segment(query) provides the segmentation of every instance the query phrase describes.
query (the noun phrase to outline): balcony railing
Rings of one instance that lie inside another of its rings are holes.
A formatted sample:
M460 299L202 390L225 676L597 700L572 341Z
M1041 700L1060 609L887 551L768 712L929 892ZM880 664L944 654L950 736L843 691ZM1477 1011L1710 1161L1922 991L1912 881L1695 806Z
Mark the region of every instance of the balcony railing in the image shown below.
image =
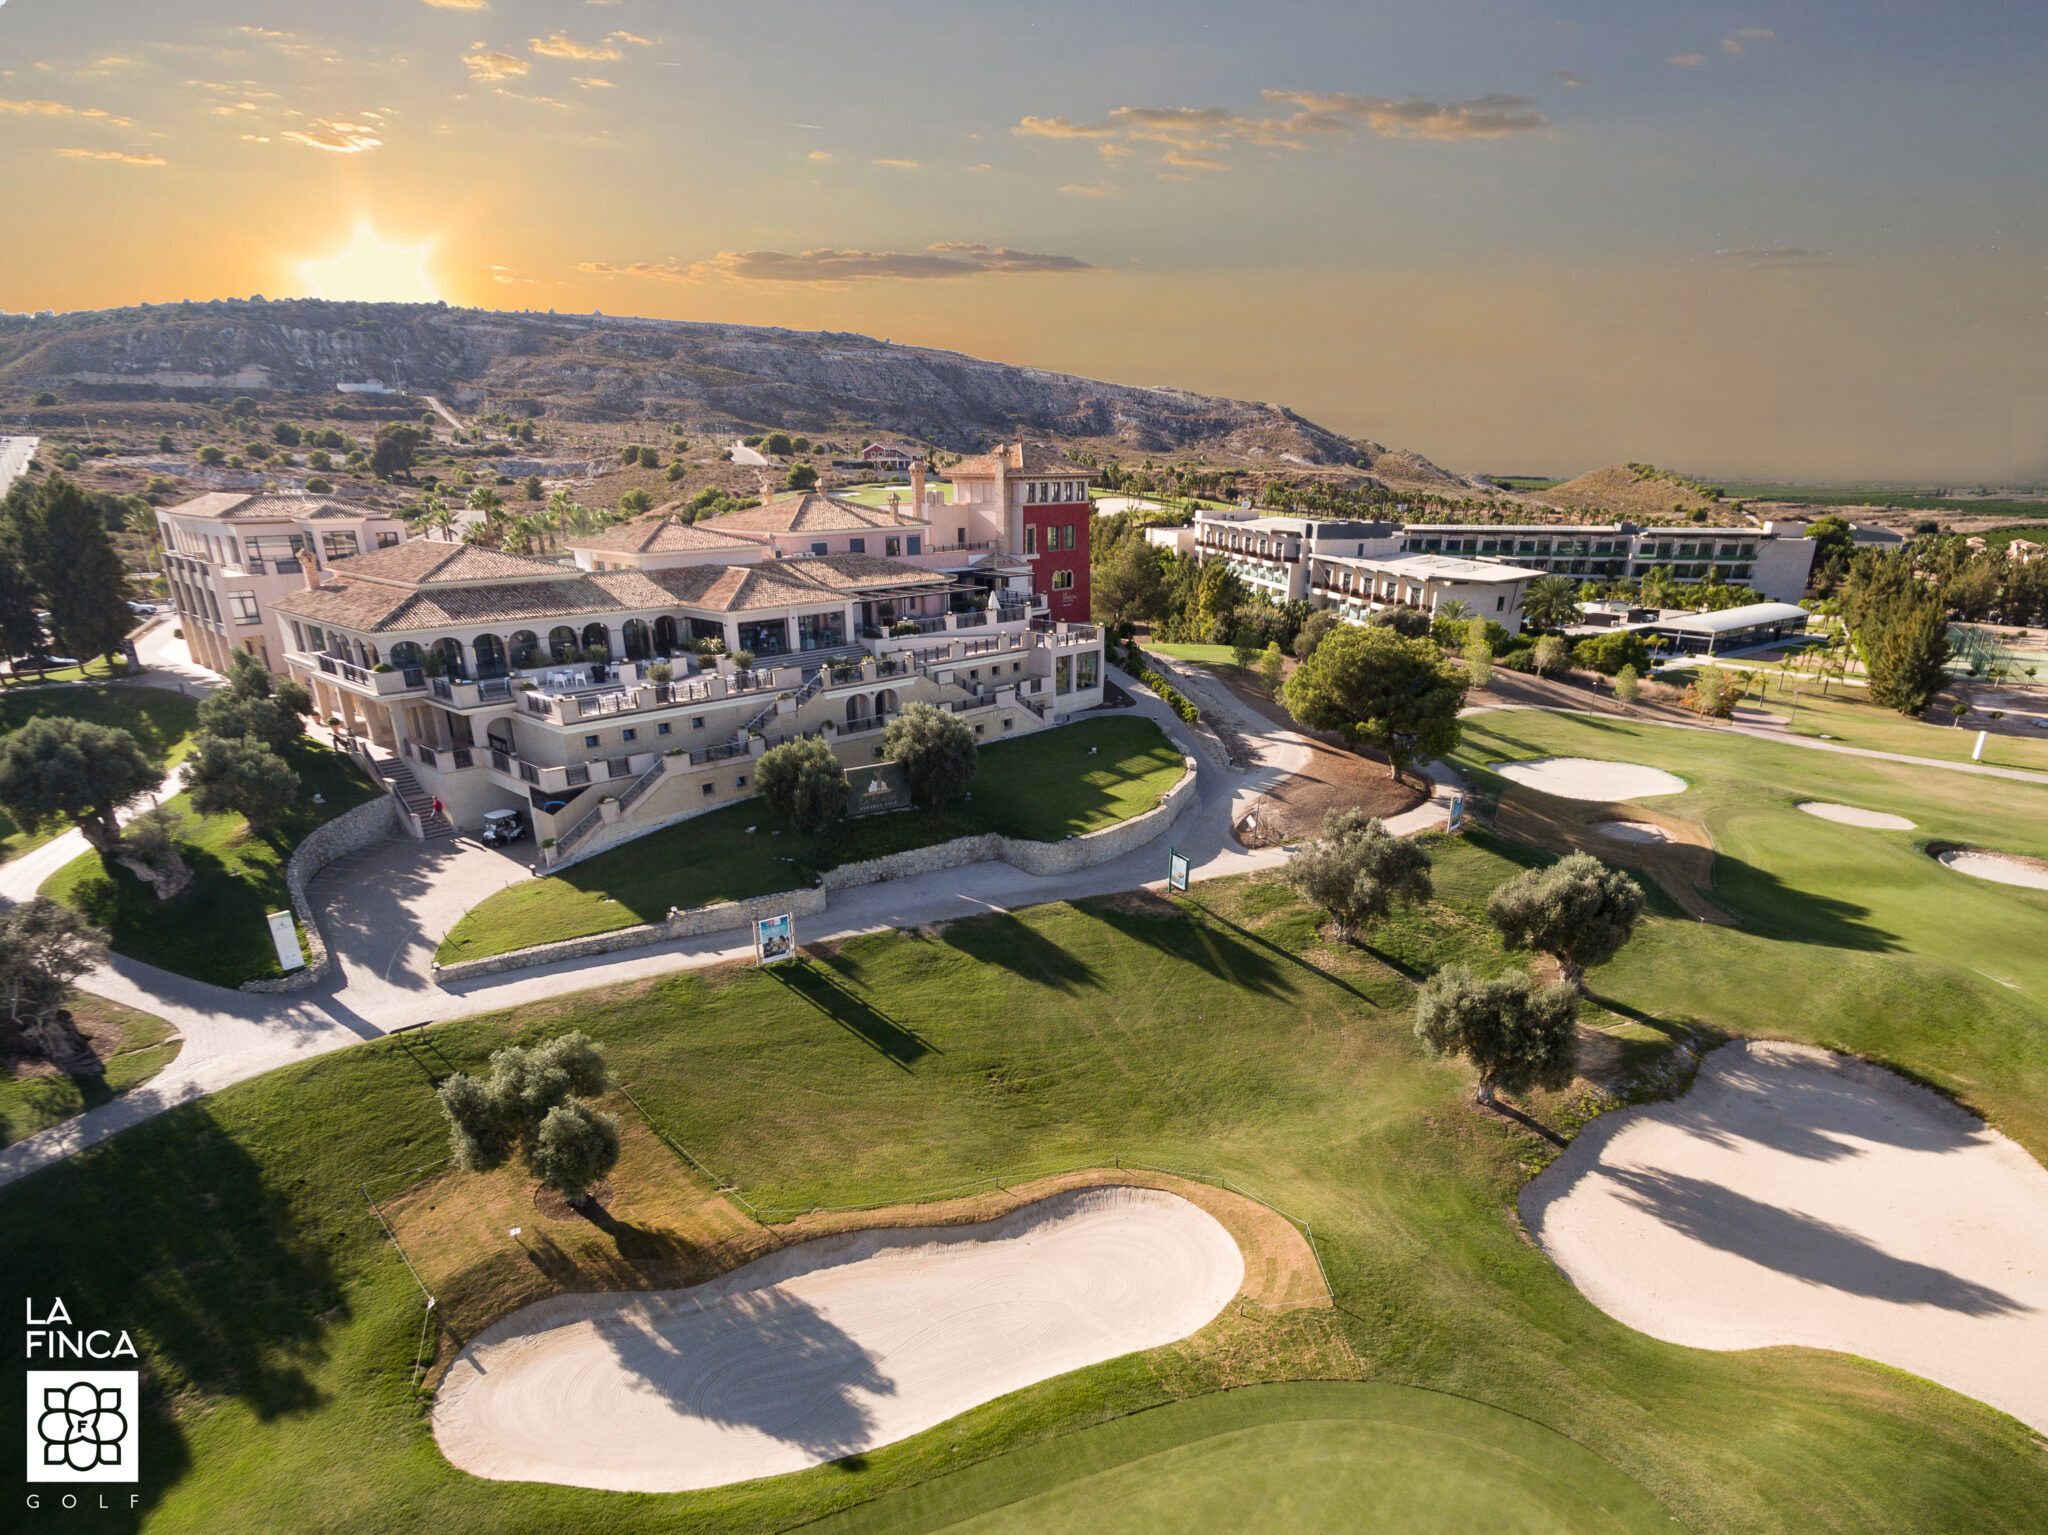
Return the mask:
M427 679L419 667L408 667L379 672L331 655L298 653L322 673L379 696L419 690L425 687Z

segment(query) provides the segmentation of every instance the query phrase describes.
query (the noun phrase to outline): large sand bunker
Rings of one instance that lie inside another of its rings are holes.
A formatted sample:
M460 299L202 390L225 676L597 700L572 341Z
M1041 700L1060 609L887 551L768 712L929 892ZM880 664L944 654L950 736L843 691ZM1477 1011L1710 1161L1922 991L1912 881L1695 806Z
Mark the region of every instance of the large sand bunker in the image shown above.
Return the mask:
M1947 848L1936 853L1938 861L1957 872L2000 883L2048 890L2048 861L1976 848Z
M1623 1323L1671 1343L1721 1350L1797 1344L1850 1352L1919 1374L2048 1430L2048 1170L2013 1142L1933 1093L1868 1063L1803 1046L1749 1041L1714 1051L1685 1099L1610 1115L1589 1127L1521 1196L1522 1217L1543 1247L1590 1300Z
M450 1462L478 1476L643 1492L703 1488L797 1470L905 1438L990 1399L1073 1369L1187 1337L1208 1323L1240 1289L1246 1273L1238 1245L1217 1219L1178 1196L1149 1188L1103 1187L1060 1194L979 1226L864 1231L800 1244L689 1290L561 1296L527 1307L481 1333L456 1359L439 1388L432 1422Z
M1566 756L1496 764L1492 770L1513 782L1547 794L1567 799L1608 802L1680 793L1688 786L1682 778L1646 765Z
M1905 817L1831 802L1801 802L1796 806L1800 811L1822 819L1842 824L1873 829L1912 830L1916 824Z

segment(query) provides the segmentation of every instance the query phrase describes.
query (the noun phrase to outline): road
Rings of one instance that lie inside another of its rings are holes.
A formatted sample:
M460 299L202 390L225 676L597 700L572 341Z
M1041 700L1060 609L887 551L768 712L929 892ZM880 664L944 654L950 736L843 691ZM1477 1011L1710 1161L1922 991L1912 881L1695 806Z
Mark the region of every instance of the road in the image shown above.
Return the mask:
M437 398L429 395L423 397L430 408L444 420L452 431L459 433L466 432L469 428L446 405Z
M0 438L0 496L4 496L15 477L19 475L33 456L39 443L39 438L30 436L11 436Z

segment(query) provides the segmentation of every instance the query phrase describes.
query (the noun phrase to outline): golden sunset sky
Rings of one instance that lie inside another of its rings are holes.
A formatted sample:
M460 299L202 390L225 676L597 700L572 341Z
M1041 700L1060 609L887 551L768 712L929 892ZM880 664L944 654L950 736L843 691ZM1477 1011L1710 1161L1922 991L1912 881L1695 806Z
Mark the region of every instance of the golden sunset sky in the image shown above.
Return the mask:
M1321 422L1469 470L1561 474L1628 457L1717 477L2048 480L2048 5L1996 3L1436 3L685 4L656 0L0 0L0 308L63 310L247 294L446 299L450 304L652 315L853 331L1087 375L1279 401Z

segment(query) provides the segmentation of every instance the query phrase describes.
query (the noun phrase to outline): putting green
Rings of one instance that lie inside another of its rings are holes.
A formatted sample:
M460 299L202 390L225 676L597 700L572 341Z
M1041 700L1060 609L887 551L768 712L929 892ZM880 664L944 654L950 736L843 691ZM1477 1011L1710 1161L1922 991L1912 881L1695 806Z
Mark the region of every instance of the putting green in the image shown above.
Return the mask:
M1620 1535L1675 1531L1678 1522L1632 1480L1575 1442L1521 1417L1459 1397L1408 1387L1371 1383L1303 1383L1245 1388L1166 1405L1040 1444L811 1525L816 1535L938 1535L1030 1535L1054 1529L1066 1535L1142 1535L1261 1530L1281 1535L1362 1532L1444 1535L1482 1529L1504 1535Z

